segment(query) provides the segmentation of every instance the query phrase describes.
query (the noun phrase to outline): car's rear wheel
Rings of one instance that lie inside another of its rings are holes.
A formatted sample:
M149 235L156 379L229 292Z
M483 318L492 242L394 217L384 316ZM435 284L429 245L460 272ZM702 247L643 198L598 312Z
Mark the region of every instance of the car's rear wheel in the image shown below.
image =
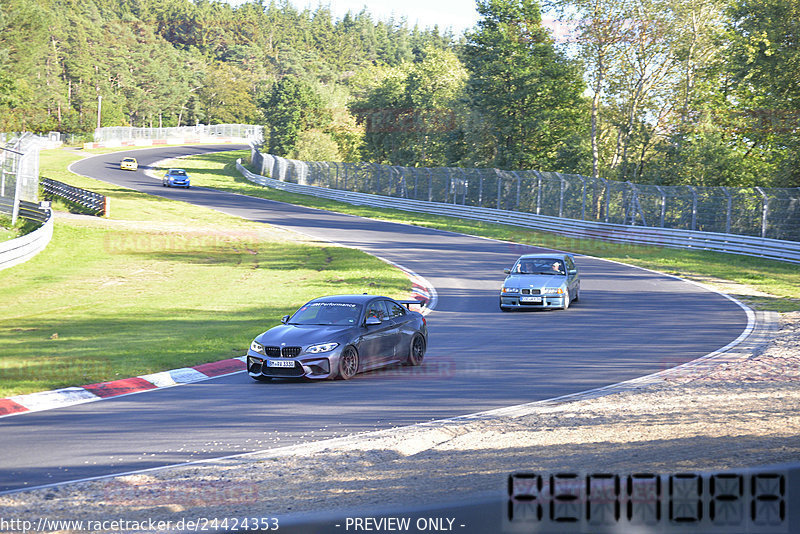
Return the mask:
M410 345L409 356L405 363L412 366L417 366L421 364L423 360L425 351L425 339L417 333L413 338Z
M338 378L344 380L348 380L354 376L358 370L359 359L357 351L352 347L346 347L339 359L339 369Z

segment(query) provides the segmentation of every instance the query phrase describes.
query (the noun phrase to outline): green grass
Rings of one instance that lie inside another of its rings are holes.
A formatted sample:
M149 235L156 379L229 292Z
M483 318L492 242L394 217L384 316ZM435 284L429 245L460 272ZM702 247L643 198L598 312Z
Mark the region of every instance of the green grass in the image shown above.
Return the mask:
M0 243L17 237L17 232L10 230L7 226L10 226L10 222L6 225L3 224L3 221L0 221Z
M372 292L406 297L411 284L401 272L381 261L353 249L309 242L297 235L180 202L165 200L67 173L66 165L80 156L74 152L42 151L41 174L111 196L111 217L65 216L57 217L54 236L47 249L28 262L0 272L0 294L4 295L0 318L0 397L122 378L243 355L252 338L309 299L323 294ZM219 172L212 163L207 172Z
M41 226L38 222L19 217L14 225L11 224L11 215L0 214L0 243L12 239L23 236L37 229Z
M613 243L588 239L575 239L513 226L455 218L359 206L275 190L254 184L235 172L235 158L242 158L245 162L249 157L249 151L221 153L181 160L181 166L191 173L202 173L193 183L222 190L356 215L452 231L472 235L569 251L622 262L716 285L757 309L785 312L800 310L800 267L794 264L752 257L703 251ZM205 167L212 163L229 172L204 172Z

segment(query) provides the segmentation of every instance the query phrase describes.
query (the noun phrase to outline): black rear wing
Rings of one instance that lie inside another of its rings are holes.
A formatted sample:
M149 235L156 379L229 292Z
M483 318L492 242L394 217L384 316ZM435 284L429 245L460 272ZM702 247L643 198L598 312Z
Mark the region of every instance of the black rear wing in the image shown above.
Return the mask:
M398 300L397 302L405 306L406 306L407 309L412 310L411 306L419 306L420 308L424 307L426 303L422 301L418 300Z

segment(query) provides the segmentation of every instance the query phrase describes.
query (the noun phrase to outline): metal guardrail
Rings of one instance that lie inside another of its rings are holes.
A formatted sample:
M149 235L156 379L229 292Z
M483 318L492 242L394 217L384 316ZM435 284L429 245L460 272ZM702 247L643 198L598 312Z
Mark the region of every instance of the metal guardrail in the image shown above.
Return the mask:
M610 242L704 250L759 257L793 263L800 263L800 242L779 240L737 235L664 228L624 225L572 219L506 210L384 196L285 182L253 173L242 166L240 160L237 164L237 170L250 181L276 189L354 204L463 218L516 226L550 232L578 239L597 239Z
M44 198L50 200L55 197L60 198L90 210L95 215L102 216L106 215L108 208L108 198L98 193L77 187L55 180L47 178L40 178L40 184L44 193Z
M800 188L667 186L640 184L536 170L505 170L489 168L407 167L364 162L317 162L293 160L259 152L255 147L252 151L253 169L262 174L284 181L364 193L457 205L489 208L578 220L633 226L640 226L741 235L782 240L800 241Z
M48 245L52 238L53 233L54 221L51 210L40 208L38 204L21 200L19 208L20 216L43 223L41 227L30 233L15 239L0 243L0 270L2 270L27 261L40 252ZM6 199L0 199L0 203L11 203Z

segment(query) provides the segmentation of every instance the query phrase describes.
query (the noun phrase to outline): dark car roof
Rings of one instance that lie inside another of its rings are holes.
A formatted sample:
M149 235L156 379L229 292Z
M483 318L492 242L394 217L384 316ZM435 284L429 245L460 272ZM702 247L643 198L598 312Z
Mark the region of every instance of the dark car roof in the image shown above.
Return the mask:
M559 258L572 257L572 255L570 254L559 252L554 252L550 253L538 253L524 254L517 259L525 259L548 258Z
M340 302L358 304L362 304L370 301L376 298L382 298L392 300L387 297L377 295L359 294L354 295L337 295L318 297L309 302L317 302L321 301L328 302Z

